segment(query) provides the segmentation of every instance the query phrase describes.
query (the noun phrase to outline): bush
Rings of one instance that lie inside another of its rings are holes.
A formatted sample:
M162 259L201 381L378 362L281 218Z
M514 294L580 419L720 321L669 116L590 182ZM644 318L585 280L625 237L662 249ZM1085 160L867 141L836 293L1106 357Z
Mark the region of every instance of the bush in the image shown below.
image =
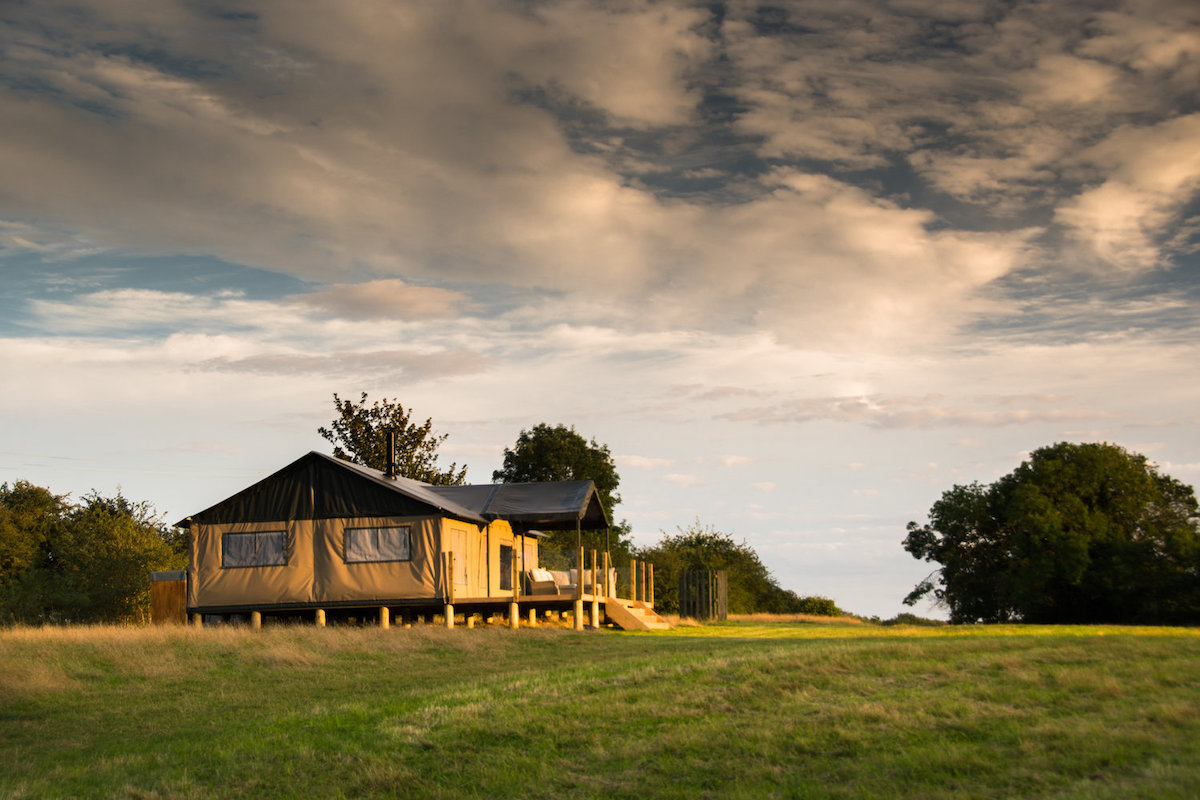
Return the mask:
M793 591L781 588L753 549L745 542L738 543L730 535L702 525L698 520L686 529L679 528L675 535L663 533L661 540L655 546L637 549L634 554L637 558L654 563L655 597L656 608L666 613L676 613L679 607L678 590L680 573L686 570L726 570L728 574L728 613L733 614L765 613L772 614L809 614L825 616L844 616L832 600L820 597L801 598Z
M818 616L838 617L847 616L845 612L839 608L833 600L825 597L815 596L798 598L794 613L808 614Z
M130 502L119 493L110 499L93 493L77 506L23 480L13 485L0 484L0 623L119 622L145 621L149 610L149 573L155 570L183 568L187 564L186 540L166 529L148 504Z
M904 612L890 619L882 621L880 624L887 626L896 626L900 625L934 627L947 625L947 621L921 617L911 613Z

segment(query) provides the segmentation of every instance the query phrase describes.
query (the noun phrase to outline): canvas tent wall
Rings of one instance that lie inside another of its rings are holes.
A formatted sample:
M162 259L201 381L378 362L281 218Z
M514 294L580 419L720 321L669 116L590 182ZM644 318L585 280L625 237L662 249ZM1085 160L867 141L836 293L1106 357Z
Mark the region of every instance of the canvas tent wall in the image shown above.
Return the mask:
M313 451L256 484L178 523L191 531L188 608L200 612L260 608L292 608L376 605L445 598L452 587L456 597L498 597L510 589L501 562L506 546L511 557L537 560L536 541L527 535L535 524L544 531L608 523L592 482L435 487L404 478L396 478ZM455 552L454 574L447 575L442 553Z

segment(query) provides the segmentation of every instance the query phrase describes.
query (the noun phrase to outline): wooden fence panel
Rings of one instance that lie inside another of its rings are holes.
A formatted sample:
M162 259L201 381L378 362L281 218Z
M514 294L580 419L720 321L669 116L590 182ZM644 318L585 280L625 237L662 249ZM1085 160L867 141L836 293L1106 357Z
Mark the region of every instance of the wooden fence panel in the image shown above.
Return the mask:
M728 575L726 570L715 571L703 570L681 571L679 597L680 616L703 620L726 620L728 613Z

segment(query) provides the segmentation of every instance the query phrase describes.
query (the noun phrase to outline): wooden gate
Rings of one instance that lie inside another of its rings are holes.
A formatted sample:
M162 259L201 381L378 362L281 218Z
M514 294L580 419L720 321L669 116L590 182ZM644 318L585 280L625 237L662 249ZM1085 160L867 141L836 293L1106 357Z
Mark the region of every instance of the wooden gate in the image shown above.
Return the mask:
M156 624L186 624L187 583L185 570L152 572L150 575L151 601L151 623Z
M728 590L727 571L692 570L681 572L679 594L679 615L683 617L705 620L712 619L723 621L727 619L728 609Z

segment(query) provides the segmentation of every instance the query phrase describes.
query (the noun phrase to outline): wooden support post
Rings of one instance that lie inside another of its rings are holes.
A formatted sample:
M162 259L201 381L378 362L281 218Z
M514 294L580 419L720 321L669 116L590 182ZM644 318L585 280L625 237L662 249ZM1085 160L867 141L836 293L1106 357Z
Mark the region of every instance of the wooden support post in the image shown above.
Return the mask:
M447 584L447 603L452 606L455 601L455 578L454 567L455 559L453 551L447 551L446 556Z
M535 608L530 608L528 611L528 627L536 627L537 623L537 614Z
M574 605L574 615L573 626L575 630L579 631L583 630L583 596L584 574L584 548L580 545L577 549L576 568L576 589Z
M455 613L453 603L447 603L444 610L445 618L445 627L448 629L453 629L455 622Z
M612 588L610 581L610 554L606 551L603 558L603 579L604 595L606 598L612 596Z
M475 614L468 614L464 616L467 629L474 629L475 618Z
M260 611L252 611L250 614L250 624L252 628L257 629L261 628L262 622L262 616Z
M638 584L637 575L637 561L631 558L630 565L630 599L635 602L637 601L637 588Z
M590 623L592 628L599 628L599 591L597 583L598 577L597 556L597 552L594 548L591 552L591 596Z
M649 594L647 604L650 608L653 608L655 602L654 585L654 568L652 563L648 562L646 564L649 573L648 582Z
M519 628L519 606L515 599L510 603L509 614L509 623L511 628L515 630Z
M195 627L202 628L203 626L203 615L199 613L194 613L192 616L192 622Z
M324 609L319 608L315 610L314 620L316 627L326 627L326 614Z
M390 629L390 609L385 606L379 608L379 624L380 628L385 630Z
M515 551L511 561L510 580L510 584L512 588L512 598L514 605L519 597L520 587L518 563Z

